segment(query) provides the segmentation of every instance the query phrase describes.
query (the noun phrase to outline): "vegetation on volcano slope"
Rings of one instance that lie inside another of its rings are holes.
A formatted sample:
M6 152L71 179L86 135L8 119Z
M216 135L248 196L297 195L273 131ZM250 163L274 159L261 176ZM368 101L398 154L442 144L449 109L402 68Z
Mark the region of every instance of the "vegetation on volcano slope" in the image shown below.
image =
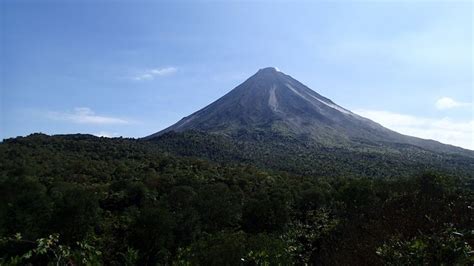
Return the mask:
M0 264L39 264L56 263L125 265L164 264L203 265L308 264L393 265L418 264L472 264L473 220L474 185L470 176L430 173L408 176L410 169L401 170L400 178L366 178L344 171L344 161L336 160L332 162L341 175L306 175L289 171L275 171L256 167L232 152L217 154L216 161L172 155L164 151L163 144L127 139L106 139L86 135L50 136L36 134L28 137L5 140L0 146ZM293 163L304 164L306 158L292 158ZM209 149L219 146L219 142L209 140ZM372 163L370 158L358 158L359 162Z
M353 141L351 145L336 145L315 143L313 139L256 130L251 132L245 130L238 135L231 137L219 134L209 134L197 131L189 131L181 133L170 132L150 140L159 149L176 155L201 158L207 158L213 161L224 163L232 162L250 164L263 169L269 169L307 176L330 177L341 177L380 178L387 179L391 178L410 177L427 171L431 171L467 177L474 178L474 157L465 156L451 153L437 153L411 145L362 141Z

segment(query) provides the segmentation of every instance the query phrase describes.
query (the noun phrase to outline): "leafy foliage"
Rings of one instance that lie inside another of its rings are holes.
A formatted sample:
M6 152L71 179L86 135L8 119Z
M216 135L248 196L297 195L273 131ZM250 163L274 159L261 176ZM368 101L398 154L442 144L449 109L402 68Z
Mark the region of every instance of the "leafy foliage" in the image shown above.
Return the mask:
M472 237L472 232L467 231L463 233L459 232L450 225L438 232L435 232L429 235L422 235L414 237L411 239L405 240L395 237L377 249L377 254L381 256L387 265L470 265L474 263L474 252L471 246L467 243L467 239Z
M472 264L472 239L474 195L471 176L460 171L458 175L441 172L416 173L397 164L384 179L382 166L378 178L358 172L352 176L343 156L328 154L325 160L317 162L320 172L291 171L290 163L298 167L307 163L309 159L290 154L284 167L270 167L279 161L264 163L243 158L229 146L222 146L227 152L219 153L219 141L209 141L209 152L198 159L198 150L183 157L166 151L178 143L99 138L86 135L50 136L35 134L28 137L5 140L0 146L0 265L34 264L115 265L173 264L178 265L263 265L316 264L331 265L432 264ZM382 159L359 159L361 169ZM191 151L192 147L181 147L174 150ZM327 175L327 166L338 171ZM257 146L255 155L263 151ZM399 178L392 175L400 170Z
M150 140L159 149L176 155L206 158L219 162L226 163L230 162L250 164L262 168L283 171L306 176L331 177L393 178L408 177L427 171L434 171L451 174L474 177L474 156L472 152L466 152L466 156L449 153L436 153L413 145L388 143L372 142L365 140L353 140L351 145L346 145L342 142L338 144L319 144L308 138L289 135L277 134L273 132L257 130L253 131L245 131L240 134L231 136L194 131L187 131L178 133L170 132Z

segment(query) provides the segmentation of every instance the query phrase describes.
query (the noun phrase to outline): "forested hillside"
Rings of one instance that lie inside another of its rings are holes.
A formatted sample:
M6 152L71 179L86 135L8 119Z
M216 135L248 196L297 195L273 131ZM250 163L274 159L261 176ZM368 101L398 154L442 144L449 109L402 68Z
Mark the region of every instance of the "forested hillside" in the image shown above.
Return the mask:
M426 171L432 171L474 178L474 157L451 153L434 152L414 145L395 143L386 143L364 140L354 141L349 145L340 144L335 146L321 145L309 139L287 135L283 135L265 131L246 131L242 130L239 135L230 137L222 134L211 134L199 131L188 131L180 133L171 132L149 140L159 149L177 155L204 158L223 163L232 162L242 162L255 165L261 168L277 170L307 176L330 177L364 177L389 179L391 178L410 177Z
M473 263L474 194L470 160L463 157L445 157L437 160L452 160L451 168L438 167L436 156L427 152L398 164L404 153L389 152L377 155L354 151L322 150L314 154L314 147L302 148L301 152L284 147L275 148L270 155L265 147L245 148L244 143L236 143L193 133L192 137L182 138L166 135L159 140L151 141L118 138L112 139L83 135L50 136L39 134L5 140L0 145L0 265L46 264L73 265L272 265L311 264L334 265L455 265L468 265ZM290 159L284 165L279 157L285 153ZM255 156L245 155L253 149Z

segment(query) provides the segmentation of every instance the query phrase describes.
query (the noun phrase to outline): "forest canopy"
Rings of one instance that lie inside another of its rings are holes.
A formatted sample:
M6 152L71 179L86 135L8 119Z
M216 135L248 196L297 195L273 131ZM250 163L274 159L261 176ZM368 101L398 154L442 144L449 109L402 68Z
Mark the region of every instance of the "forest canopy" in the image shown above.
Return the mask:
M473 228L474 181L468 176L427 169L416 172L400 170L400 178L386 178L356 175L351 177L350 172L330 175L306 174L272 167L222 155L220 159L172 154L167 148L172 144L120 138L110 139L83 135L51 136L35 134L22 138L9 139L0 144L0 265L44 265L50 263L86 265L95 264L120 265L149 265L162 264L185 265L269 265L279 264L368 265L416 265L425 264L466 265L474 263L472 247L474 243ZM335 159L331 163L333 169L344 169L343 162Z

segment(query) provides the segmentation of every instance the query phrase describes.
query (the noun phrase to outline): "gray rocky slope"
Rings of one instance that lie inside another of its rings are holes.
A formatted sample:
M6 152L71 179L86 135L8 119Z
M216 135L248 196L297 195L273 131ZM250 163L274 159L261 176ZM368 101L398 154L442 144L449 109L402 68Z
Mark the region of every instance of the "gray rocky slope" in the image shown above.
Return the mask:
M144 139L150 139L171 131L179 132L194 130L231 136L236 136L250 132L260 131L297 136L323 145L340 146L348 146L359 143L373 143L378 145L389 144L411 145L437 152L457 153L474 157L474 152L453 146L444 144L431 140L427 140L403 135L388 129L368 119L353 113L314 91L290 76L279 71L275 68L270 67L262 69L225 95L204 108L182 119L175 124Z

